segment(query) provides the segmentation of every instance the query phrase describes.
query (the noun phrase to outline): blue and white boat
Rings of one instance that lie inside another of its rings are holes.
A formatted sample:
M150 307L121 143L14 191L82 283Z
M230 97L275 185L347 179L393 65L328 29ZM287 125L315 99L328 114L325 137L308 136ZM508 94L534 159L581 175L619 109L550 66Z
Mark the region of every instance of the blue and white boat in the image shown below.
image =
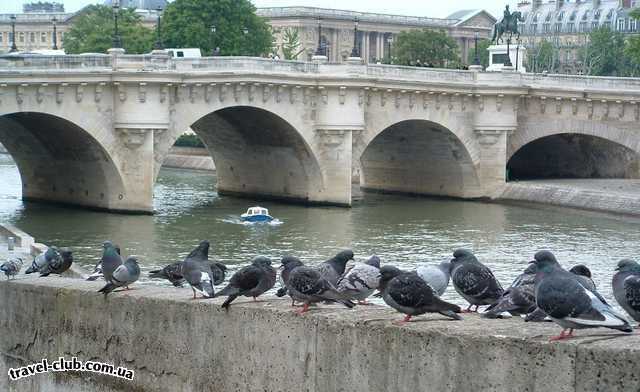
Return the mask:
M247 212L241 215L241 220L245 222L271 222L274 218L269 215L268 209L258 206L248 208Z

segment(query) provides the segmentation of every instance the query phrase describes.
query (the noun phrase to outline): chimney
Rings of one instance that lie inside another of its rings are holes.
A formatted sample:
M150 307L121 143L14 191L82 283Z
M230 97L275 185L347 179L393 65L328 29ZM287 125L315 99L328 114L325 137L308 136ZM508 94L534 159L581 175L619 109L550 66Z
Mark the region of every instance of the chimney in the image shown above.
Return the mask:
M542 0L532 0L532 11L538 9L542 4Z
M556 10L558 10L562 8L564 4L564 0L556 0Z

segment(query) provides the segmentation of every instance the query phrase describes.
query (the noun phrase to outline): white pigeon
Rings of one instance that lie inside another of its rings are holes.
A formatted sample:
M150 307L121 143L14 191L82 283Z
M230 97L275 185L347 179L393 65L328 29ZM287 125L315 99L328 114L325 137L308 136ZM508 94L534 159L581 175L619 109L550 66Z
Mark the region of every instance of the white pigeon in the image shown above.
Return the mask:
M378 288L380 277L380 259L374 255L368 259L365 263L357 263L350 269L344 273L337 283L337 290L342 294L344 299L353 300L357 300L359 304L364 305L369 303L365 300Z

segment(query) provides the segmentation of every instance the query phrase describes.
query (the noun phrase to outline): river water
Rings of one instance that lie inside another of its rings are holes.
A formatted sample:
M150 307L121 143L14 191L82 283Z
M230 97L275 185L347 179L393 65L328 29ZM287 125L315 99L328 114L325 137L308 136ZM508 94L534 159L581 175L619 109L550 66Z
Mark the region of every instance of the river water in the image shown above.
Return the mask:
M101 213L20 201L21 183L17 168L9 156L0 154L0 222L9 222L34 236L38 242L73 248L77 262L91 269L100 255L102 241L108 238L121 246L125 255L138 255L144 272L181 259L203 238L211 241L211 254L235 270L257 255L268 255L278 266L280 257L286 254L298 255L305 263L321 262L343 248L352 247L358 260L377 253L385 263L409 269L422 262L438 262L449 259L456 248L467 247L473 250L481 261L491 267L505 288L539 249L551 249L565 267L581 262L591 268L600 292L612 302L610 280L617 261L623 258L637 258L640 250L640 221L558 208L515 206L451 200L382 195L367 195L350 209L333 207L307 207L261 201L281 223L274 225L243 225L238 216L257 201L218 196L215 191L215 177L208 172L162 169L155 190L155 216L138 216ZM444 297L463 304L450 286ZM144 278L142 284L166 284Z

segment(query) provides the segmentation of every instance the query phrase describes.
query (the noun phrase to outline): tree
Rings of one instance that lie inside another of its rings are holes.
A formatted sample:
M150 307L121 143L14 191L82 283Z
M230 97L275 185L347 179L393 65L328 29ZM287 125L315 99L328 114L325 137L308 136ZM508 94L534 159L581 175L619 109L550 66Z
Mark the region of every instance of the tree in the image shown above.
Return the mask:
M459 65L458 47L455 40L442 31L423 29L425 30L413 30L401 32L395 39L392 50L395 63L403 65L425 65L437 67L454 67Z
M627 41L624 52L630 63L630 67L634 75L638 75L638 69L640 66L640 36L635 36L630 37ZM630 17L640 21L640 8L634 8L630 13Z
M488 39L480 39L477 46L478 56L481 65L485 68L489 66L489 54L488 49L492 42ZM474 64L475 60L475 47L472 46L469 51L467 60L468 64Z
M559 61L559 51L551 42L544 40L531 48L528 58L527 70L534 73L547 72L554 73L558 71L560 62Z
M259 56L271 52L273 39L270 27L263 18L256 15L256 10L249 0L176 0L167 6L163 16L163 26L162 33L165 44L169 47L179 48L192 47L198 47L205 53L209 53L219 47L221 55L236 55Z
M305 49L301 47L299 30L296 28L286 28L283 32L282 52L285 60L296 60L298 57Z
M66 52L72 54L91 52L104 53L113 46L114 27L113 12L112 8L104 5L89 5L79 14L69 30L65 35L64 46ZM142 25L140 18L132 9L120 9L118 16L118 28L122 41L123 46L127 53L148 53L153 49L154 32Z
M579 53L579 57L582 64L582 73L587 75L606 76L625 76L627 73L625 58L625 40L623 34L617 31L613 31L607 27L601 27L590 32L587 44L580 49Z

